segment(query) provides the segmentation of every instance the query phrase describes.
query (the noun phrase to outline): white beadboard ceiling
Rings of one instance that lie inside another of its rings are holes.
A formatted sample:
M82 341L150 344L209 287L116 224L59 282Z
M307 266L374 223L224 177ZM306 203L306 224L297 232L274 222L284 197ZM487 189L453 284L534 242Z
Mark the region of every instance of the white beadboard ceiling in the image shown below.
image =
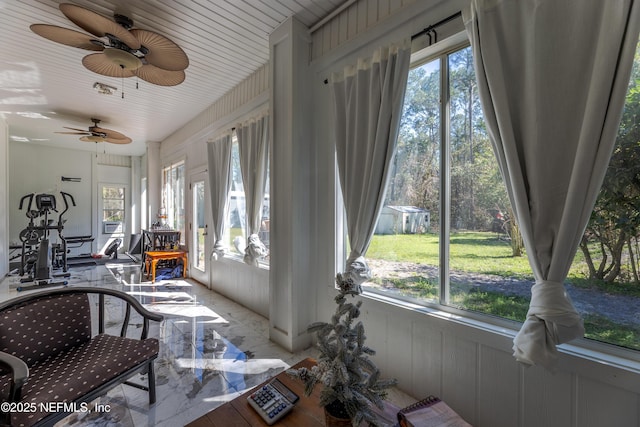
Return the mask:
M0 0L0 115L8 123L10 140L64 148L83 149L122 155L143 155L148 141L162 141L263 65L269 61L268 35L291 15L311 28L341 6L345 0L84 0L66 1L86 8L111 19L115 13L131 17L135 27L158 32L176 42L188 56L190 62L184 83L173 87L156 86L135 77L123 79L103 76L87 70L81 63L83 56L92 52L55 43L37 35L28 28L33 23L51 24L87 33L65 17L57 6L63 1L29 0ZM85 129L92 125L91 117L102 119L100 126L123 133L134 140L128 145L82 142L74 135L58 135L54 131L64 131L63 126ZM114 95L101 95L93 87L96 81L118 88Z

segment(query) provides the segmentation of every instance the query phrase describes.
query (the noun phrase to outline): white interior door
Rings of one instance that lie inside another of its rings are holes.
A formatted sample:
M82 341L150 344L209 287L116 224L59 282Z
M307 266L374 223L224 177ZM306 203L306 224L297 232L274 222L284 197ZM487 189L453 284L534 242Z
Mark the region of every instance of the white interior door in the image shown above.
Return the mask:
M191 277L209 287L209 276L210 260L207 254L211 247L210 238L208 232L208 225L210 214L209 192L208 188L206 171L192 176L190 181L191 201L191 214L189 226L189 233L190 249L189 253Z

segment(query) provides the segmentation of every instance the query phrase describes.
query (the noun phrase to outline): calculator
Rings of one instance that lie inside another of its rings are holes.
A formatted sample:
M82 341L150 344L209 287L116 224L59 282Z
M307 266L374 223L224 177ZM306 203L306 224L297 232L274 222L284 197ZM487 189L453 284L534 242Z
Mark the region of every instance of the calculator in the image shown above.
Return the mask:
M300 399L297 395L276 378L272 380L247 397L248 402L258 413L269 426L282 418L292 410L295 403Z

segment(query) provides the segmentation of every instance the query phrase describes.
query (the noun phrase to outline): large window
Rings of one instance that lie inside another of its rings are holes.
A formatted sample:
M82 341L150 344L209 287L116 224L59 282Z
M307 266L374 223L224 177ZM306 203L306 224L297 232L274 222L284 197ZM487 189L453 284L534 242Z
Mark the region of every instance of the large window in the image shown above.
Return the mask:
M114 185L104 185L102 188L102 204L101 202L102 210L103 233L105 234L124 233L125 212L125 187Z
M367 289L426 305L437 304L522 322L527 313L533 277L485 126L476 86L471 47L464 46L437 53L411 65L396 155L392 168L385 201L367 257L374 275ZM566 283L568 292L585 321L586 337L630 348L640 349L640 318L636 315L640 299L640 195L640 120L640 71L636 64L618 139L618 145L596 208Z
M104 185L102 189L103 209L103 221L114 222L124 222L125 218L125 188L118 186L108 186Z
M237 138L234 133L232 139L231 176L231 186L229 196L229 205L226 229L226 233L227 237L226 241L231 253L237 255L244 255L244 248L246 240L245 231L246 221L245 198L240 163L239 148Z
M166 216L164 220L169 228L180 231L180 243L184 245L185 239L185 205L184 201L185 187L185 169L184 162L181 161L163 169L163 182L162 215Z
M246 233L246 209L244 188L240 164L240 158L238 141L234 132L232 139L231 180L231 187L229 195L229 206L226 226L225 231L226 236L225 241L232 255L243 256L247 238ZM262 219L260 229L258 234L268 251L269 247L270 204L269 193L269 175L267 171L267 181L265 187L265 194L262 207ZM269 258L268 255L260 260L268 264Z

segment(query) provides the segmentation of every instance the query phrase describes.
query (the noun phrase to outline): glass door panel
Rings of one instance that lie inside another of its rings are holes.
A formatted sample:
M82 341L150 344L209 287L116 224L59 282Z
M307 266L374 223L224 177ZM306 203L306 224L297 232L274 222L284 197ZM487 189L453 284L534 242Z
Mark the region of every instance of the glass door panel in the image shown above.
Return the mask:
M207 234L207 226L205 222L204 189L204 181L198 181L193 187L194 213L193 223L194 251L194 268L204 272L205 270L205 237Z
M201 173L192 177L191 182L191 197L192 201L191 210L190 233L190 252L191 276L196 280L208 286L209 284L208 261L206 254L209 246L208 235L208 223L209 213L208 198L206 180L206 173Z

